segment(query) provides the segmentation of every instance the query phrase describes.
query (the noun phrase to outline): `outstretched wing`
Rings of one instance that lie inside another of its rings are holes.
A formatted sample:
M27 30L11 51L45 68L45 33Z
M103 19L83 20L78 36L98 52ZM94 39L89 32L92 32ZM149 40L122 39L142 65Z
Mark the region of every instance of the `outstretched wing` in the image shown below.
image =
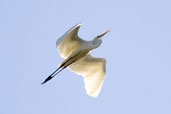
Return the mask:
M78 24L76 25L70 29L61 37L57 40L56 45L58 48L58 49L60 56L64 58L65 59L69 57L76 49L80 48L81 44L84 42L80 37L79 39L78 33L79 29L82 24Z
M69 68L72 71L78 74L78 75L82 75L84 78L84 80L86 92L89 96L96 97L97 97L102 87L104 80L105 76L106 60L103 58L95 58L88 54L88 55L82 58L76 62L70 65Z

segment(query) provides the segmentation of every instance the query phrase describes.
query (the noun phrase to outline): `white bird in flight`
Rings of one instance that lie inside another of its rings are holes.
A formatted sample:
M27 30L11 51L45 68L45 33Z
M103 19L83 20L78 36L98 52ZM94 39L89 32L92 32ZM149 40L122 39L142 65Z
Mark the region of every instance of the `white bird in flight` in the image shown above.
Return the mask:
M67 67L68 68L73 72L74 72L79 75L83 76L85 85L86 92L89 96L96 97L97 97L102 87L104 80L105 76L106 64L106 60L103 58L96 58L91 56L90 53L91 50L95 49L101 45L102 41L102 39L101 39L104 35L110 31L110 30L107 31L100 35L99 35L96 37L91 41L86 41L80 38L78 35L79 28L80 28L82 24L77 24L66 32L64 35L57 40L56 45L58 49L60 56L65 59L55 71L47 78L46 77L45 81L41 83L43 84L45 83L54 77L60 72Z

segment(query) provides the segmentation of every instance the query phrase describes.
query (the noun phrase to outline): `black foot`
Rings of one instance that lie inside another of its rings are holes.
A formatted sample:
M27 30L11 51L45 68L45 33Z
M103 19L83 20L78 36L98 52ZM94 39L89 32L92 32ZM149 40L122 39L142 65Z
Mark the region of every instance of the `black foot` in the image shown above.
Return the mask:
M49 77L45 79L45 81L41 83L42 85L46 83L48 81L52 79L54 77L49 76Z

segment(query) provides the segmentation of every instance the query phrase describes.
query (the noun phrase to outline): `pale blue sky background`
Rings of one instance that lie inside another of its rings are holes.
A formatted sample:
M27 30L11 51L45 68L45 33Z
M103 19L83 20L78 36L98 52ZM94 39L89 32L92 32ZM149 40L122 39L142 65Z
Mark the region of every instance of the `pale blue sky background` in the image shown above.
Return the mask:
M1 55L0 60L0 114L171 114L171 4L170 0L83 0L6 0L0 0L0 51ZM89 40L109 29L113 30L103 38L103 44L97 49L93 51L92 55L99 57L103 57L107 59L107 72L105 81L101 92L96 100L86 95L82 78L71 72L67 69L65 70L44 86L39 85L48 75L54 71L63 59L58 55L55 43L58 38L70 28L81 21L83 24L79 32L80 37Z

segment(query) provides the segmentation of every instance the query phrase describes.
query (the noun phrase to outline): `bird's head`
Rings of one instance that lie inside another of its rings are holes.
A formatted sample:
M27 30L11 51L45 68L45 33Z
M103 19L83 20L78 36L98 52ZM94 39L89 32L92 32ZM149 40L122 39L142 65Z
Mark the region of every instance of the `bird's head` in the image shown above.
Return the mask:
M97 47L100 46L101 42L102 44L102 39L101 38L111 30L107 30L107 31L100 35L99 35L93 39L92 44L93 42L93 45Z

